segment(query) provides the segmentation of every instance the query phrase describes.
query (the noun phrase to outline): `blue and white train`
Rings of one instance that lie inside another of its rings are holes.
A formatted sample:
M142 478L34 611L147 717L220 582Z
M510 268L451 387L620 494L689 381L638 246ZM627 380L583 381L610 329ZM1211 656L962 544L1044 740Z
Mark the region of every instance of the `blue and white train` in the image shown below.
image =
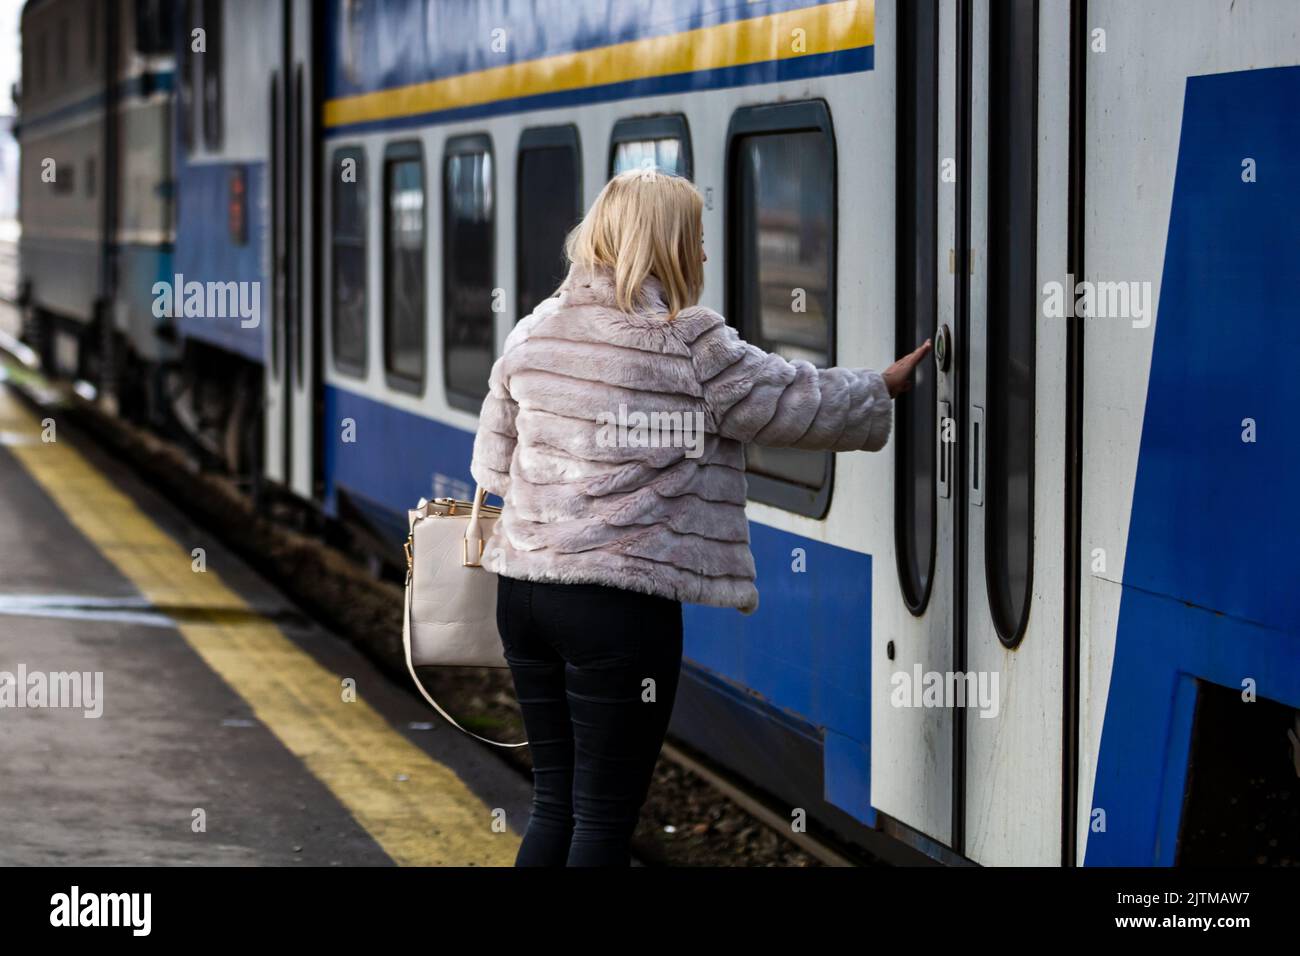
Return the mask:
M124 29L146 9L175 39L157 58L127 43L118 74L116 160L98 165L121 195L107 233L91 198L41 185L36 157L102 141L103 92L49 86L91 3L29 0L23 23L23 265L36 324L74 330L106 294L125 350L157 386L150 408L236 470L313 503L398 562L406 508L423 495L468 495L471 444L489 367L512 326L563 277L560 242L614 171L646 161L693 179L705 197L706 301L761 347L817 363L880 367L931 336L938 347L912 393L898 401L892 443L879 455L750 450L750 519L762 604L756 615L689 606L685 672L671 733L828 835L889 854L953 863L1059 865L1295 862L1300 846L1300 594L1296 553L1300 508L1286 490L1300 471L1294 357L1300 344L1300 7L1289 0L663 0L654 4L595 0L220 0L116 5ZM149 284L170 277L256 289L261 318L150 314ZM132 98L135 75L176 80L142 85L171 106L155 118ZM135 230L163 257L125 267ZM94 278L107 261L117 281Z

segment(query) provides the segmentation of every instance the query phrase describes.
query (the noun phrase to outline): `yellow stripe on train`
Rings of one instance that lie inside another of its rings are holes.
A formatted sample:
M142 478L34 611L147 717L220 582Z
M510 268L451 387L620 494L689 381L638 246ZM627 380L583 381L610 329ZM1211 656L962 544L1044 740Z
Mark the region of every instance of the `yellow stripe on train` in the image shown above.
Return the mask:
M874 44L874 0L840 0L830 3L716 25L670 35L652 37L527 61L396 88L331 100L324 104L323 125L330 127L397 118L530 96L630 81L842 51Z

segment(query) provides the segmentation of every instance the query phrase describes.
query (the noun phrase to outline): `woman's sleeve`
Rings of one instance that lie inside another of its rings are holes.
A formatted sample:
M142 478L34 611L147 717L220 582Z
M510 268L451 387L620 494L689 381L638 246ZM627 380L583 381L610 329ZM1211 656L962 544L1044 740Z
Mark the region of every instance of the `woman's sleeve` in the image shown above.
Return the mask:
M519 406L510 394L509 377L516 355L510 354L527 341L536 325L559 306L558 292L538 304L533 312L518 321L506 337L501 355L495 361L490 372L488 392L481 407L478 427L474 442L470 471L475 481L490 493L504 498L510 486L510 471L517 440L516 422Z
M882 449L891 432L893 402L881 373L865 368L836 367L820 369L805 360L790 361L744 341L733 327L719 322L696 340L692 349L704 396L718 433L728 438L769 447L790 447L839 451Z
M505 354L495 360L490 374L488 393L485 397L480 411L479 422L474 442L470 470L475 482L488 492L504 498L509 488L511 464L517 439L515 424L518 408L508 389L505 371Z

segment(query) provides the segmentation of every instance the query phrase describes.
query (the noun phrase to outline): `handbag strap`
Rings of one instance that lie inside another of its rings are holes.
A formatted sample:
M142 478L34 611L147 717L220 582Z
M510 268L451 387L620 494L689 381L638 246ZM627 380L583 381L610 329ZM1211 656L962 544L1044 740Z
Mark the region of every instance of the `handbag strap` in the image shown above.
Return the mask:
M467 567L480 567L484 544L480 523L481 509L486 497L486 489L476 484L472 505L470 519L466 527L462 552L462 564Z
M406 581L406 590L404 602L403 631L404 654L408 670L416 687L427 702L445 719L460 731L483 742L499 747L508 748L527 746L528 740L517 743L506 743L495 741L472 732L463 727L433 699L418 677L413 661L411 639L411 619L413 594L412 573L408 569ZM477 527L479 510L486 492L476 487L471 523ZM465 539L468 541L468 530Z

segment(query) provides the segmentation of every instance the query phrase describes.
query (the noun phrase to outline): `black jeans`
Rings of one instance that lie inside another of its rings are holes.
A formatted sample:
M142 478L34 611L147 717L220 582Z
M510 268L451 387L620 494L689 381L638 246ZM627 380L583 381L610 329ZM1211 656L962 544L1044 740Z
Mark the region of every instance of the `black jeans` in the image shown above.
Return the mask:
M627 866L630 862L630 844L665 735L677 689L682 656L682 607L679 601L603 585L531 582L498 576L497 620L506 658L513 676L534 765L534 797L529 823L516 859L516 866Z

